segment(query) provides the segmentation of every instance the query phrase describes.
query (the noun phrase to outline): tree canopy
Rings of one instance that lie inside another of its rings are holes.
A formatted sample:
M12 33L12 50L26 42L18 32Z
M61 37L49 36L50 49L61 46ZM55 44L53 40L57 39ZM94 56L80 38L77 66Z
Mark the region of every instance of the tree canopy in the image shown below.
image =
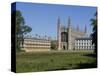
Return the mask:
M15 11L13 11L12 14L12 21L14 21L16 25L14 26L16 26L15 30L17 31L15 31L16 37L16 44L17 50L20 49L20 44L24 45L23 44L24 40L24 35L32 31L32 28L27 25L25 25L25 21L23 16L22 15L21 11L17 10Z
M95 51L94 51L97 55L97 11L94 15L94 18L91 19L91 25L93 26L92 35L91 33L92 41L92 42L95 46Z

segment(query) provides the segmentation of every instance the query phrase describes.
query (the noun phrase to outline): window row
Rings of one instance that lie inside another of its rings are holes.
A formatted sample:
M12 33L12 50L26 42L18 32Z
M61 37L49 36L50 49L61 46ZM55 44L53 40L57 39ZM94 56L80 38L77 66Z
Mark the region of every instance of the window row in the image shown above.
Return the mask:
M76 40L76 42L80 43L78 42L82 43L81 42L87 43L88 42L92 42L92 40Z
M94 47L93 46L90 46L86 47L75 47L75 49L81 49L88 50L86 49L90 50L94 50Z

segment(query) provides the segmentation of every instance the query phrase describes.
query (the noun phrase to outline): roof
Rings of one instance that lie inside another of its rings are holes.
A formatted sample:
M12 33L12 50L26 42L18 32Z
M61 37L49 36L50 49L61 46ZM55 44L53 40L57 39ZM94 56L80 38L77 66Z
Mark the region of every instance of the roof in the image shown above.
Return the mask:
M92 38L86 37L82 38L77 38L74 40L92 40Z
M24 39L28 39L35 40L45 40L46 41L47 40L48 42L49 39L40 38L30 37L24 37Z

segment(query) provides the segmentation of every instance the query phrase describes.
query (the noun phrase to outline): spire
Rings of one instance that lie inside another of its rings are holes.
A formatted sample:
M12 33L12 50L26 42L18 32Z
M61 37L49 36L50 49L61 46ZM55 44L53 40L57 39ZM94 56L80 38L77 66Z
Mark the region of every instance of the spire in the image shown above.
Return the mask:
M77 31L79 31L79 25L77 25Z
M85 24L85 27L84 32L87 33L87 28Z
M61 38L60 25L60 18L58 16L57 23L57 45L59 51L61 48Z
M59 33L60 29L60 24L61 26L60 21L60 17L58 17L57 22L57 33Z
M70 16L68 18L68 27L71 27L71 23Z
M57 24L58 25L60 25L60 17L58 17Z
M71 36L72 38L71 33L71 29L72 31L71 26L71 21L69 16L68 19L68 50L71 50L72 49L71 44L72 46L72 43Z

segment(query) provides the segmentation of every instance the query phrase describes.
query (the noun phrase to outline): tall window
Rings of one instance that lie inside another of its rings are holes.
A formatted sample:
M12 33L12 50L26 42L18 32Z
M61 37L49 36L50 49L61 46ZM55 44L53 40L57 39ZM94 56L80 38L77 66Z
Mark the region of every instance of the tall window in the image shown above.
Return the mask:
M68 42L68 34L66 32L62 32L61 35L61 41L64 42Z

